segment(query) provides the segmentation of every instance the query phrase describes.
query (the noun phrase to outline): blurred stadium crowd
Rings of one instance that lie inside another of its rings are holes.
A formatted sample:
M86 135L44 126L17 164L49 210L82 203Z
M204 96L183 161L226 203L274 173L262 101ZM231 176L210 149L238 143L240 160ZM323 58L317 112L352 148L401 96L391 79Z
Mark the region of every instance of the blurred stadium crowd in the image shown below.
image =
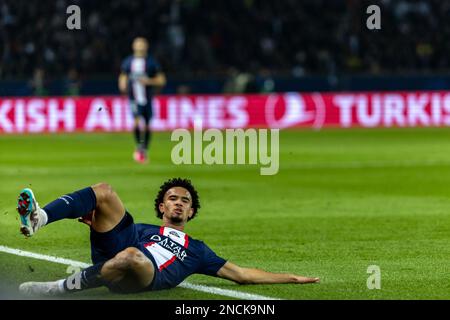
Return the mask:
M415 72L423 73L449 69L450 35L450 1L432 0L395 0L373 1L349 0L233 0L219 1L197 0L106 0L46 0L42 1L2 0L0 4L0 79L29 78L39 67L54 77L80 73L86 76L118 74L122 58L130 53L130 42L135 35L144 35L151 40L152 50L168 75L194 77L225 75L238 71L253 72L268 72L300 77L305 75L347 73L367 73L371 74ZM366 7L374 2L382 8L382 30L370 32L366 27ZM66 30L66 7L75 3L82 8L82 30Z

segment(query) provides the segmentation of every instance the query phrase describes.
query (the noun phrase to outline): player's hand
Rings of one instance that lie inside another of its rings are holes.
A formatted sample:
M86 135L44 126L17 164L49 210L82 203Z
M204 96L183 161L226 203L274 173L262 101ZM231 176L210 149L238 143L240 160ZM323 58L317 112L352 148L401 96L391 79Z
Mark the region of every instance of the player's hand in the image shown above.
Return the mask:
M318 283L320 282L320 278L316 277L315 278L309 277L298 276L294 276L294 279L295 283L301 284Z
M90 226L92 225L92 221L93 215L95 211L94 209L93 211L92 211L86 215L79 218L78 221L87 225Z
M144 77L140 77L138 80L141 84L146 85L151 85L151 79L149 77L143 76Z
M125 73L121 73L119 77L118 82L119 91L123 94L125 94L127 92L128 82L128 77Z
M124 85L119 86L119 92L122 94L126 94L127 92L127 86L126 84Z

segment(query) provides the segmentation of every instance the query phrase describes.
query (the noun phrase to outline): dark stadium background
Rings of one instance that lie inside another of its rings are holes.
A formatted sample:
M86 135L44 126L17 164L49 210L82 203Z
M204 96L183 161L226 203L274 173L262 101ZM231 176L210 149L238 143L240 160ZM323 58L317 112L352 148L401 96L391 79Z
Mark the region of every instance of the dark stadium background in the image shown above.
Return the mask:
M446 89L449 84L449 49L450 27L447 22L450 11L449 1L435 0L388 0L384 1L336 0L275 1L253 0L210 1L204 0L110 1L66 0L25 1L3 0L0 7L0 95L32 95L34 90L29 84L38 68L45 71L45 90L51 95L73 94L72 83L78 81L78 94L118 94L116 80L123 57L129 54L131 41L136 34L146 36L151 42L151 49L168 75L169 83L163 92L220 93L226 91L260 92L269 91L413 90L422 89ZM66 30L66 7L71 4L79 5L82 10L82 30ZM372 4L379 4L382 15L381 30L368 30L366 26L368 15L365 9ZM248 80L245 85L234 88L224 85L239 73L246 73Z

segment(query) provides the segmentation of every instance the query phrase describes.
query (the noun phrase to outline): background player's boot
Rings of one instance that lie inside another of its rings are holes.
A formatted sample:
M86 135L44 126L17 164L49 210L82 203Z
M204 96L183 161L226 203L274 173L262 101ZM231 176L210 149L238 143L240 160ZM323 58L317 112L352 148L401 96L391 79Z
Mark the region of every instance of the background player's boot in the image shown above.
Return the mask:
M17 210L20 216L21 225L20 229L21 233L28 237L30 237L41 227L46 224L46 217L42 210L39 206L31 189L25 187L21 192L18 198Z
M146 151L142 147L138 147L134 153L133 156L134 160L139 163L143 164L147 163L147 155Z
M22 283L19 287L19 291L23 294L27 296L52 296L64 293L64 289L60 281L54 281L52 282L28 282Z
M136 149L133 154L133 159L137 162L139 162L141 156L140 153L140 149Z
M140 163L145 164L149 163L148 162L148 153L146 149L141 149L141 158Z

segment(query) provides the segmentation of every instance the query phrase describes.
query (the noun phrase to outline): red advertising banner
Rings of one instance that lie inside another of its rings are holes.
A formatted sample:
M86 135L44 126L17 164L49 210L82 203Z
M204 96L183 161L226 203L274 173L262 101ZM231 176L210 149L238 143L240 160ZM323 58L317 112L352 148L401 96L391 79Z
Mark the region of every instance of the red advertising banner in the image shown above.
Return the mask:
M450 91L435 91L429 92L340 93L292 93L261 95L211 95L159 96L153 100L153 118L151 124L154 131L172 130L178 128L192 129L195 123L201 123L203 128L245 128L254 127L275 128L308 127L319 129L323 127L383 127L450 126ZM0 98L0 133L22 133L90 131L130 131L133 121L126 98L114 96L101 96L97 97L69 98L56 97L52 98Z

